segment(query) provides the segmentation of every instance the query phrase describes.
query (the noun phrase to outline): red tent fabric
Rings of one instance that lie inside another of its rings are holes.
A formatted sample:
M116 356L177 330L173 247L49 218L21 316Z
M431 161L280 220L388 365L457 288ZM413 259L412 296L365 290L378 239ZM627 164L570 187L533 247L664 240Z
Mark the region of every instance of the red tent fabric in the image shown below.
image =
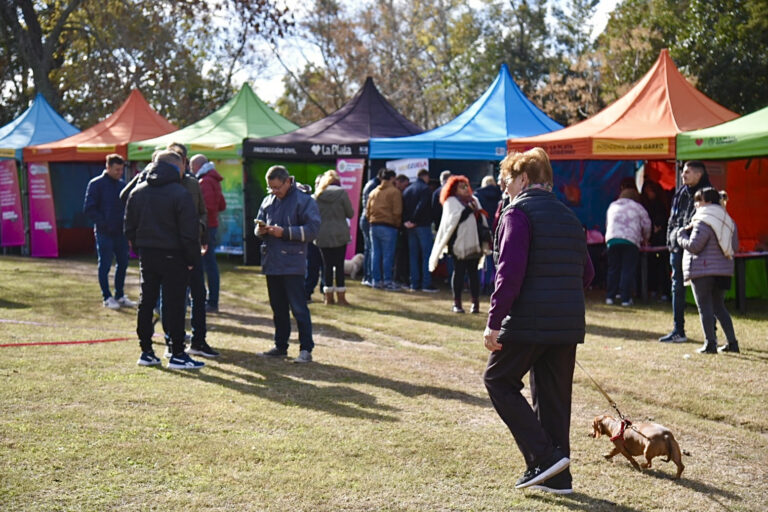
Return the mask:
M134 88L121 107L105 120L78 134L50 143L23 148L23 159L28 162L60 162L64 161L77 162L104 161L107 154L116 153L127 159L127 143L153 138L176 130L176 127L151 108L140 92Z
M589 119L560 130L537 136L509 140L507 144L508 150L523 151L537 146L545 148L552 160L675 160L675 135L680 132L712 126L736 118L737 114L717 104L691 85L679 71L672 60L667 49L663 49L657 61L643 78L625 95Z

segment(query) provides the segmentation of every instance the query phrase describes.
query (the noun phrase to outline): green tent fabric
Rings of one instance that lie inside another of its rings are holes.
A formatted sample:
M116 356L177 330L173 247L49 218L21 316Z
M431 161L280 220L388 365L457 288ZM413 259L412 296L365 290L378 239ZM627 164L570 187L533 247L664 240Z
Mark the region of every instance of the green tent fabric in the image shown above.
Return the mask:
M157 138L130 143L128 147L128 160L149 161L155 149L164 149L169 142L179 142L187 145L190 154L200 153L213 160L241 159L243 138L264 137L282 134L295 130L298 126L275 112L255 94L249 85L245 84L235 97L210 115L182 129Z
M753 113L709 128L681 133L677 135L677 160L702 159L724 159L743 158L768 155L768 107Z

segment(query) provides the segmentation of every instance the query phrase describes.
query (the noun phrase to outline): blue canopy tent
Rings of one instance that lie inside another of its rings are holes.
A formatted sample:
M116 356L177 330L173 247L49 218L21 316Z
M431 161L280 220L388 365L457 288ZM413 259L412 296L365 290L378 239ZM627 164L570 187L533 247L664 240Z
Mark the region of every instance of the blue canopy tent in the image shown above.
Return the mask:
M371 138L370 143L370 159L421 158L452 160L466 160L497 161L503 159L507 152L506 145L507 138L536 135L562 129L561 125L551 119L525 96L512 79L507 66L503 64L495 80L482 96L456 118L444 125L417 135L394 138Z
M79 133L79 130L64 120L50 105L39 92L35 97L31 106L15 120L0 128L0 158L13 158L22 161L22 148L29 146L51 142Z

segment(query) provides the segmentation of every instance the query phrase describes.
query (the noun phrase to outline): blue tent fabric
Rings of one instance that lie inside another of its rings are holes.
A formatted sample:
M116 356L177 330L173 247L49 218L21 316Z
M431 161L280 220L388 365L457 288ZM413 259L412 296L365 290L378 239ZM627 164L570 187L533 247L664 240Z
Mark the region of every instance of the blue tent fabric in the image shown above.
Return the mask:
M79 133L79 130L64 120L50 105L39 92L30 107L12 122L0 128L0 150L13 150L16 160L22 160L22 148L29 146L51 142Z
M467 160L502 160L507 153L507 139L511 138L536 135L564 128L545 114L524 95L512 78L505 63L496 78L486 92L467 109L453 120L444 125L418 135L395 138L371 138L370 143L370 158L421 158Z

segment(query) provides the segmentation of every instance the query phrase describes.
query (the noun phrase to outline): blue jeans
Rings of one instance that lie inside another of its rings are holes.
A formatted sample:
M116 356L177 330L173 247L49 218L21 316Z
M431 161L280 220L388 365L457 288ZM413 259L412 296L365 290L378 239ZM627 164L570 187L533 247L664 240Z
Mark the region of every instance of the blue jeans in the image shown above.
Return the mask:
M365 216L361 216L359 224L360 232L362 233L364 242L364 253L363 276L363 281L371 282L372 278L372 258L371 260L372 245L370 231L370 225Z
M270 303L273 313L273 320L275 328L274 340L276 349L287 352L291 331L290 310L296 320L299 333L300 350L312 351L314 346L312 331L311 315L307 304L305 292L305 279L303 275L266 275Z
M410 283L411 289L423 289L431 287L431 274L428 267L429 258L433 243L432 231L430 226L417 226L407 230L408 236Z
M633 295L633 290L637 272L637 267L639 259L639 248L633 244L613 244L608 247L607 254L608 268L606 280L607 284L607 298L614 299L618 292L622 302L629 302Z
M116 268L114 282L116 300L124 296L124 284L129 258L129 254L128 241L124 235L106 235L97 232L95 237L98 257L98 278L104 300L112 296L109 286L109 273L112 263L113 255L116 261Z
M207 304L218 309L220 281L220 276L216 258L215 250L218 245L217 236L218 227L208 227L209 240L208 249L202 258L202 267L205 273L208 285Z
M370 229L370 233L372 244L372 252L371 256L372 264L372 279L375 286L391 283L393 276L393 270L394 260L398 231L395 227L384 225L371 225Z
M684 315L686 296L684 281L682 264L683 260L683 250L678 248L677 252L670 252L671 280L671 292L674 320L674 332L683 335L685 334L685 326Z

